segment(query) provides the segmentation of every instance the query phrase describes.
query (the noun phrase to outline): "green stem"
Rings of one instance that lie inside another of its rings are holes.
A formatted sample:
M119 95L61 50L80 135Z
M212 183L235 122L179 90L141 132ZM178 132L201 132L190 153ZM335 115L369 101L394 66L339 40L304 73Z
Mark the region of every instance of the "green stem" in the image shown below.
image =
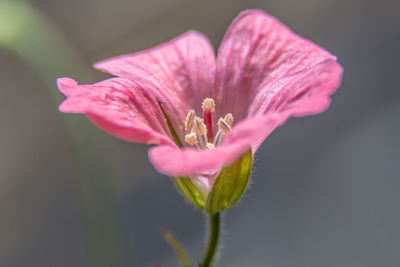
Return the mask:
M220 218L220 213L216 213L214 214L210 214L209 220L210 228L209 239L207 251L204 257L203 262L201 266L204 267L210 267L216 253L220 234L220 229L221 225Z

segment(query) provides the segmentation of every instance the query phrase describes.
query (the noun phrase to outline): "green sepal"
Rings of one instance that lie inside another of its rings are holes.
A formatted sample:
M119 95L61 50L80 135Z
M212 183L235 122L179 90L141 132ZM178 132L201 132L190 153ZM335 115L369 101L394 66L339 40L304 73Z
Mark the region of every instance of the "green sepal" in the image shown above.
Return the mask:
M199 208L203 210L205 209L205 197L204 195L196 185L194 185L190 178L186 177L174 177L173 180L178 189L187 200L194 205Z
M173 138L175 142L179 147L183 147L183 145L171 122L164 108L163 107L162 103L158 100L158 103L160 108L162 112L164 117L165 117L168 127Z
M224 210L234 205L240 198L244 192L248 184L252 166L252 154L250 149L242 156L231 165L222 169L220 173L216 179L210 192L207 198L205 210L211 214L215 214Z

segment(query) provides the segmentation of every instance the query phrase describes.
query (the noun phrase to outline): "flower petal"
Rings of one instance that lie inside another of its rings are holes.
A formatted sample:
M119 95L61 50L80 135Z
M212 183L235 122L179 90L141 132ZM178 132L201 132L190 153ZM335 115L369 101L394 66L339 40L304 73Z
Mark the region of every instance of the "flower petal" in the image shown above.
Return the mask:
M192 148L188 148L180 149L176 147L164 146L154 147L149 150L149 159L158 171L164 174L172 176L182 176L205 175L218 173L222 168L229 165L235 161L247 151L252 148L253 154L265 138L278 126L281 119L280 117L267 115L267 116L248 118L237 124L226 137L221 145L212 150L199 150Z
M254 154L262 143L274 130L285 122L288 118L288 114L278 113L270 114L247 118L243 120L235 126L232 130L225 138L222 144L223 145L240 142L246 143L248 147L251 147L253 154Z
M313 43L297 35L273 17L259 10L250 10L241 13L233 22L226 34L218 52L217 64L216 83L213 93L217 103L222 107L220 116L229 112L233 113L235 120L248 116L256 116L271 112L284 112L289 111L298 116L313 114L323 111L329 104L329 96L337 89L341 80L342 68L336 61L336 57Z
M247 151L250 147L244 143L238 142L230 145L220 146L215 149L209 150L198 150L194 148L187 148L181 149L176 147L166 146L153 147L149 151L149 159L157 170L165 175L174 176L210 175L217 172L224 167L235 161L239 156Z
M196 113L201 113L201 101L205 98L211 96L211 89L214 83L215 62L215 58L212 46L205 36L195 31L190 31L168 42L154 48L140 52L121 56L109 59L98 63L93 66L98 69L109 73L115 75L132 79L141 84L146 84L146 87L151 88L153 94L159 99L167 113L177 133L183 138L184 128L183 124L186 114L190 109L195 109Z
M174 145L165 119L159 106L156 98L132 80L121 78L108 79L98 83L89 85L80 85L72 79L68 78L59 78L57 82L59 90L67 97L59 106L59 111L70 113L81 113L86 115L95 124L111 134L123 139L130 141L154 144L159 144Z

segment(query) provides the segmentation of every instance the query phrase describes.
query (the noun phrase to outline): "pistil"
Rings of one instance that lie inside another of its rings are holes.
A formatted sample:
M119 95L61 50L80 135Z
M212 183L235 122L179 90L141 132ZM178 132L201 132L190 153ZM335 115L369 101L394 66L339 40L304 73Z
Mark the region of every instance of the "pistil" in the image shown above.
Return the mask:
M208 142L212 142L214 134L213 131L213 127L212 114L215 110L215 104L213 99L211 98L206 98L205 100L204 98L202 105L204 122L207 128L207 134Z

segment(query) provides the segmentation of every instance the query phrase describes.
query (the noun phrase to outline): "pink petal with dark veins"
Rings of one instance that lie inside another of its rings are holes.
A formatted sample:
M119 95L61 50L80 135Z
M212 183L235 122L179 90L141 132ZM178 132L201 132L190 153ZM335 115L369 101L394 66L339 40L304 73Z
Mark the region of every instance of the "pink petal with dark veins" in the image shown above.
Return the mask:
M254 154L261 144L275 128L283 124L291 116L302 116L314 114L324 111L330 105L330 97L336 90L341 82L342 68L336 61L336 57L313 43L297 35L276 19L259 10L250 10L241 13L230 26L219 49L216 64L212 47L206 37L196 31L190 31L162 45L140 52L109 59L94 65L99 69L121 77L107 80L91 85L78 85L73 79L63 78L58 80L59 89L68 97L59 107L62 112L83 113L98 126L110 133L126 140L161 145L150 149L149 157L156 169L162 173L173 176L190 176L214 174L235 161L250 148ZM186 113L193 108L199 116L202 112L201 105L202 99L212 96L216 102L215 119L232 112L236 124L220 146L210 150L199 150L192 148L178 148L174 143L159 105L161 103L180 139L184 139L184 124Z
M168 126L155 97L144 88L131 80L123 78L118 78L108 79L95 84L87 85L80 85L75 81L69 78L59 78L57 82L59 90L67 97L59 106L59 110L63 112L74 113L84 113L94 123L101 128L111 134L123 139L130 141L154 144L174 145L172 138L169 133Z
M313 43L297 35L273 17L259 10L249 10L241 13L234 21L228 30L218 51L216 81L216 85L213 92L217 105L221 105L220 116L229 112L233 113L236 121L248 116L255 116L270 113L291 111L292 115L300 116L313 114L321 112L329 105L329 97L337 89L341 80L342 68L336 61L336 57Z
M163 105L179 137L183 140L184 127L183 123L187 112L191 109L195 109L196 113L201 115L201 103L204 98L210 97L213 84L214 84L215 60L213 49L207 38L203 35L195 31L190 31L166 43L151 49L136 53L121 56L109 59L98 63L93 66L98 69L117 76L129 78L146 85Z

